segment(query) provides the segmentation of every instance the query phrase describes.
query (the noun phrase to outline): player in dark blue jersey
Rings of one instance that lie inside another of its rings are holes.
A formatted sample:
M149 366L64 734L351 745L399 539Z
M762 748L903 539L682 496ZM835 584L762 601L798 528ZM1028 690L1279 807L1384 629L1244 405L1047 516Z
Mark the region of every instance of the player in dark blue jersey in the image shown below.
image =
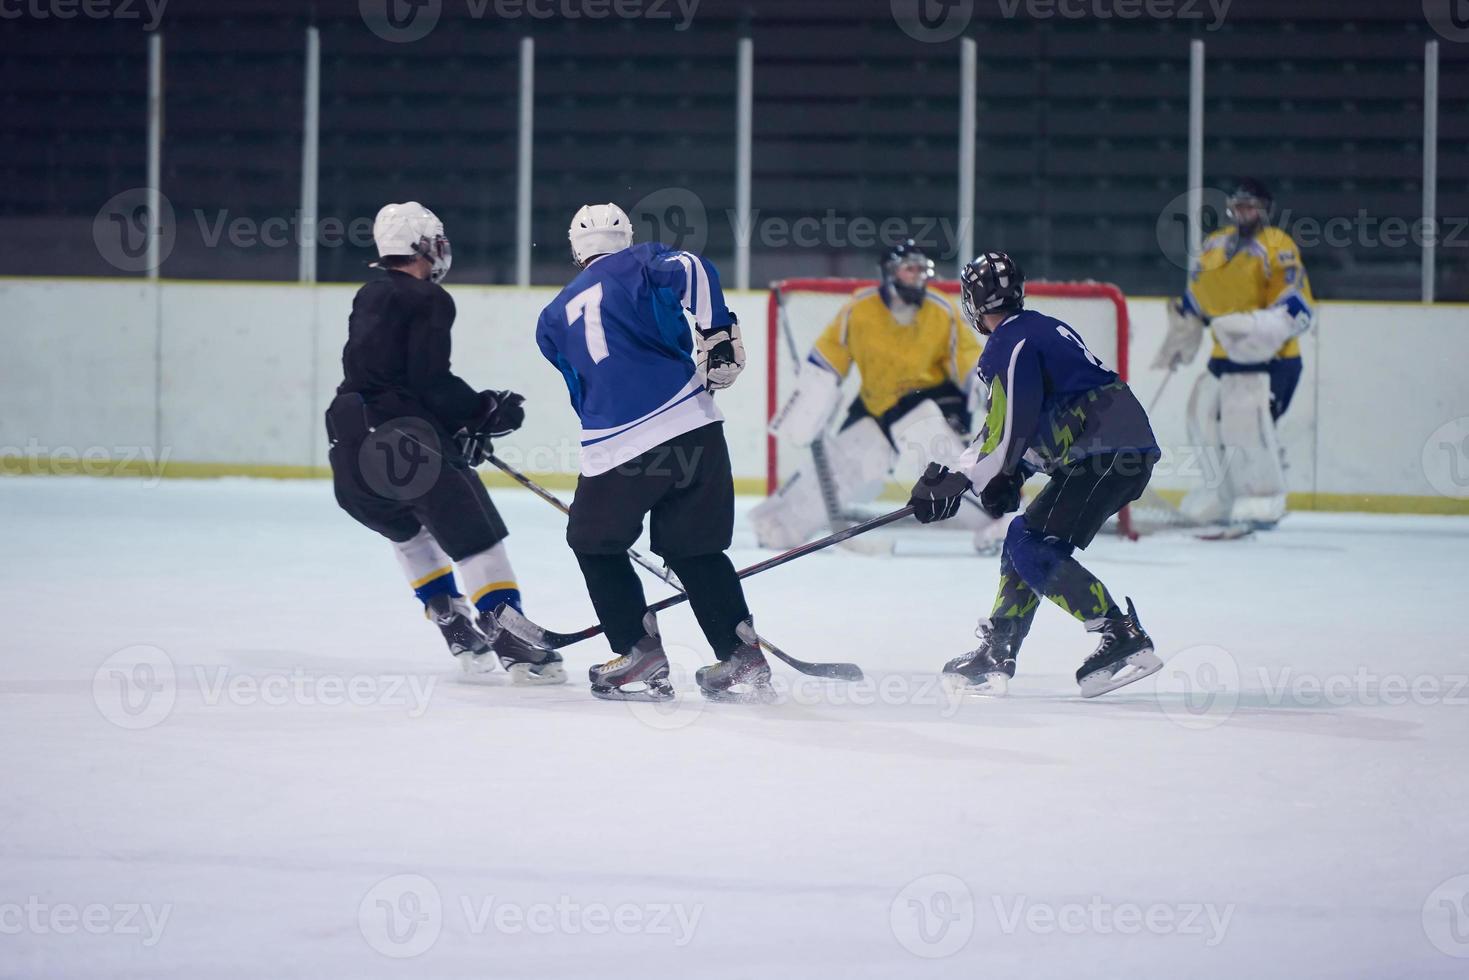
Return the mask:
M962 274L962 306L967 320L988 339L979 363L979 382L988 392L988 410L979 437L960 458L957 473L934 462L913 489L911 502L923 523L952 517L965 493L976 492L984 510L996 519L1019 508L1021 485L1037 471L1051 477L1046 486L1010 525L1002 549L999 592L990 616L979 624L980 647L945 664L945 678L962 689L983 694L1004 694L1014 673L1017 652L1033 621L1041 597L1048 598L1100 636L1099 646L1076 673L1083 697L1097 696L1148 675L1162 667L1129 599L1124 614L1103 584L1073 557L1074 549L1087 547L1104 523L1143 492L1160 452L1144 410L1126 384L1088 349L1078 333L1064 322L1024 308L1024 275L1016 262L1003 252L987 252L968 264Z
M696 679L704 696L720 700L766 700L771 696L769 674L735 569L725 553L733 539L734 489L722 418L711 392L731 385L745 363L738 321L725 305L716 268L702 257L654 242L635 245L629 218L614 204L584 206L573 219L569 233L573 257L581 271L541 313L535 334L542 353L562 374L581 423L581 469L567 534L615 659L589 670L593 694L606 699L664 700L673 696L667 659L628 552L650 517L651 547L678 577L719 663L699 669ZM695 319L692 335L684 311Z

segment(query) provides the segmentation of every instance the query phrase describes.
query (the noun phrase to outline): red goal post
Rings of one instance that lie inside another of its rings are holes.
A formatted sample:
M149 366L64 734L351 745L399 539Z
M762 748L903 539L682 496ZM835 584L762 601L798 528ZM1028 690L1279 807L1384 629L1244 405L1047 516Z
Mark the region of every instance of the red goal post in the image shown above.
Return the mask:
M767 422L776 416L812 343L854 291L877 285L877 280L845 278L791 278L770 283L767 310ZM1116 285L1096 281L1069 282L1028 281L1026 287L1028 305L1070 323L1100 359L1127 381L1130 325L1126 296ZM780 451L776 437L767 434L767 493L774 493L782 477ZM960 285L957 280L933 280L928 286L955 297L956 306ZM787 338L781 322L784 309L792 336ZM1125 516L1122 529L1130 530Z

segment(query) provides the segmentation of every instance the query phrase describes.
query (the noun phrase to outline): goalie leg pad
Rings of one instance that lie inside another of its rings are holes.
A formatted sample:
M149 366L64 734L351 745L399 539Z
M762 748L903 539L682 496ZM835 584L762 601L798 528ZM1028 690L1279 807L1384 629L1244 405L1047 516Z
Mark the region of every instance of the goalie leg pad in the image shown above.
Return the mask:
M901 483L916 480L931 460L952 469L958 469L960 457L966 448L965 440L957 433L934 401L925 400L890 425L889 431L897 453L894 473ZM987 516L974 498L966 498L955 517L955 524L975 533L975 548L982 554L998 554L1004 533L1003 523Z
M1229 518L1233 521L1275 523L1285 514L1286 489L1275 425L1271 413L1270 376L1265 371L1225 373L1220 379L1220 436L1227 453L1227 477L1232 499Z
M889 432L898 456L895 472L900 480L917 479L929 462L935 461L951 469L957 468L959 457L966 447L964 441L949 423L936 403L930 399L921 402L890 425Z
M1179 505L1179 510L1189 521L1199 524L1212 524L1224 521L1228 516L1231 499L1225 468L1227 459L1219 431L1220 385L1214 376L1206 372L1199 376L1190 394L1186 418L1190 446L1203 455L1201 462L1203 485L1189 490Z
M893 449L877 424L872 418L866 418L825 439L826 453L840 504L844 507L870 502L880 494L892 464ZM828 520L816 466L809 459L797 473L782 485L777 492L751 510L750 517L760 547L787 549L803 543L826 526Z
M808 446L825 431L839 399L840 380L834 372L808 360L801 368L794 391L769 426L769 431L790 445L798 447Z

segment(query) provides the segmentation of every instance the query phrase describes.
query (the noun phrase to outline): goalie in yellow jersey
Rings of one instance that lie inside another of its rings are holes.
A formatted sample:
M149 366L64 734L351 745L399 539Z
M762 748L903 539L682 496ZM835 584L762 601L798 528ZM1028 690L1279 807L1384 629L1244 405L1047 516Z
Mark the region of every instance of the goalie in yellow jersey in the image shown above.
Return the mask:
M1222 481L1190 491L1179 510L1198 523L1226 522L1264 528L1273 526L1285 515L1287 487L1275 425L1288 408L1302 373L1300 337L1315 325L1315 302L1297 245L1286 231L1268 224L1274 198L1259 180L1244 178L1228 200L1228 216L1235 222L1207 238L1184 296L1169 306L1169 332L1152 366L1171 370L1189 363L1198 352L1205 325L1213 329L1214 343L1206 374L1199 379L1190 398L1188 422L1191 442L1198 447L1219 447L1224 463Z
M894 247L881 261L881 285L857 290L816 341L800 370L793 393L769 428L787 446L809 451L806 463L769 498L752 511L751 518L761 547L785 549L796 546L832 524L842 525L853 507L877 499L890 476L905 482L915 479L931 459L954 467L968 443L972 412L970 398L981 347L978 335L959 319L954 304L927 289L935 265L911 239ZM960 511L965 526L975 531L975 547L983 554L998 554L1005 526L984 514L975 500ZM834 433L832 422L839 406L841 384L854 366L860 375L861 389Z

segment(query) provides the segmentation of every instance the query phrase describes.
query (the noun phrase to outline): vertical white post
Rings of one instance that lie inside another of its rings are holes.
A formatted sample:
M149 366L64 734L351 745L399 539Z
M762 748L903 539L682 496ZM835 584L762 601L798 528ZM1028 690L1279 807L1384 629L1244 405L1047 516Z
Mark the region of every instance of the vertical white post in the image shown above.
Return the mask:
M534 84L535 54L533 37L523 37L520 42L519 57L520 74L516 228L517 251L516 256L516 285L523 287L530 286L531 277L532 230L531 225L533 139L534 129Z
M1201 254L1203 238L1202 222L1204 167L1204 100L1205 78L1205 43L1201 40L1193 40L1190 46L1190 94L1188 158L1188 246L1191 266Z
M745 290L750 288L751 222L752 143L753 127L753 41L750 36L739 38L737 60L737 146L735 248L735 284L738 289Z
M161 261L161 158L163 131L163 36L155 30L149 35L148 46L147 212L148 225L146 246L147 278L155 280L159 278Z
M319 213L320 62L320 36L317 26L309 26L306 33L306 50L300 211L298 228L299 250L299 281L313 284L317 279L317 244L316 237Z
M974 256L975 181L977 128L977 41L965 36L960 43L961 76L958 160L958 240L957 275Z
M1433 303L1435 298L1435 264L1437 237L1438 116L1439 88L1439 42L1431 41L1426 44L1424 73L1425 77L1423 202L1423 231L1421 291L1423 303Z

